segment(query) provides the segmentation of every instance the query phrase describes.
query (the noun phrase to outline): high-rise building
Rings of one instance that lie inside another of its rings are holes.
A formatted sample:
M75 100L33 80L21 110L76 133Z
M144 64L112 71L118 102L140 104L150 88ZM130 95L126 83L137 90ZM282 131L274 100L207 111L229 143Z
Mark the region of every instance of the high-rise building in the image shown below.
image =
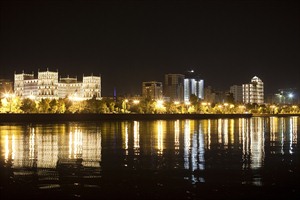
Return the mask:
M145 98L154 99L154 100L158 99L162 99L163 93L163 86L162 82L152 81L148 81L150 82L143 82L142 85L142 96Z
M170 99L172 101L178 101L182 102L183 101L184 81L184 77L186 77L182 74L167 74L165 75L164 90L164 97L166 97Z
M244 84L242 85L243 89L243 103L248 103L253 104L251 103L263 104L264 102L264 85L262 81L256 76L254 76L249 84Z
M191 95L195 95L196 97L200 99L204 99L204 80L200 79L199 76L195 75L193 70L191 70L185 75L184 82L184 101L186 102L190 101L190 97Z
M233 95L234 101L236 103L242 103L243 101L243 89L242 85L234 85L230 87L230 93L234 94Z

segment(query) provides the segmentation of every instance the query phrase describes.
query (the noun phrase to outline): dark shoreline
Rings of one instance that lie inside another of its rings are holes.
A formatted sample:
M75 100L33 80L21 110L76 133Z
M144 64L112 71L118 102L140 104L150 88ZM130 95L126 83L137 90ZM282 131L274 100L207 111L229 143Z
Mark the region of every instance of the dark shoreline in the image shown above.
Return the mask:
M5 122L52 122L75 121L89 121L112 120L169 120L198 119L228 119L241 118L262 117L283 117L300 116L300 114L94 114L90 113L80 114L36 114L38 113L30 114L26 114L4 113L0 113L0 123Z
M253 114L90 114L32 114L21 114L5 113L0 115L0 123L3 122L49 122L72 121L88 121L111 120L167 120L188 119L217 119L222 118L220 119L229 118L251 118Z

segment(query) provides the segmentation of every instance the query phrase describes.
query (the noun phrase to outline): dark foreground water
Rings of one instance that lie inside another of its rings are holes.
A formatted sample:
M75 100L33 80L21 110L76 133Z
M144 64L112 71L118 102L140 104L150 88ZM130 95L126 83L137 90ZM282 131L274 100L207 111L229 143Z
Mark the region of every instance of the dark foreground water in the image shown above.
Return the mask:
M6 199L300 199L300 153L299 149L300 128L299 117L271 118L192 120L119 121L77 122L50 124L0 124L1 183L0 190L1 200Z

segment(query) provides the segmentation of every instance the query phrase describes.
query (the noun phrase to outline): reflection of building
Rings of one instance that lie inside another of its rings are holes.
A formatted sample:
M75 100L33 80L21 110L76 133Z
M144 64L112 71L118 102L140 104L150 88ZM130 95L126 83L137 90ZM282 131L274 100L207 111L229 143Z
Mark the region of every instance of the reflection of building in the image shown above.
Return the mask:
M146 98L153 99L161 99L162 97L162 95L163 87L161 82L153 81L149 81L151 82L143 82L142 85L142 96Z
M242 85L243 89L243 102L247 104L248 103L253 104L251 103L263 104L264 102L264 85L262 81L256 76L255 76L251 79L251 83Z
M164 95L165 97L169 97L171 101L183 101L184 82L184 75L182 74L166 74L165 76Z
M204 99L204 81L197 76L194 75L194 70L190 71L186 75L184 79L184 101L186 102L190 101L190 97L191 95L195 95L196 97L200 99Z
M48 70L44 72L38 72L38 77L34 79L34 74L27 74L23 73L14 75L14 91L15 95L24 98L35 98L39 100L45 98L53 99L64 98L68 96L75 96L79 98L89 99L93 97L101 98L101 76L84 76L82 82L77 81L77 78L70 78L70 77L58 79L58 72L52 72Z

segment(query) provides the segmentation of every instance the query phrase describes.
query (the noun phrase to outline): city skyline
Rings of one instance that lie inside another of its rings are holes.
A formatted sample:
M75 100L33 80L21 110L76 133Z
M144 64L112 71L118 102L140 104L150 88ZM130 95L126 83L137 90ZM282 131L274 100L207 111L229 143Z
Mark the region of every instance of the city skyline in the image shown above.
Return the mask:
M244 84L254 76L260 77L265 84L266 94L276 92L281 88L299 88L300 83L299 74L300 61L299 56L299 45L300 25L299 3L279 1L228 1L198 2L168 1L164 2L148 1L47 1L7 1L1 2L0 59L0 78L8 78L12 80L15 71L20 72L24 70L27 73L48 68L52 71L58 70L62 77L72 77L82 74L101 74L102 80L103 96L112 96L115 87L118 95L141 93L141 83L147 81L159 81L164 82L164 75L170 73L183 73L189 69L194 69L204 81L206 86L210 85L214 88L221 90L229 90L230 86Z

